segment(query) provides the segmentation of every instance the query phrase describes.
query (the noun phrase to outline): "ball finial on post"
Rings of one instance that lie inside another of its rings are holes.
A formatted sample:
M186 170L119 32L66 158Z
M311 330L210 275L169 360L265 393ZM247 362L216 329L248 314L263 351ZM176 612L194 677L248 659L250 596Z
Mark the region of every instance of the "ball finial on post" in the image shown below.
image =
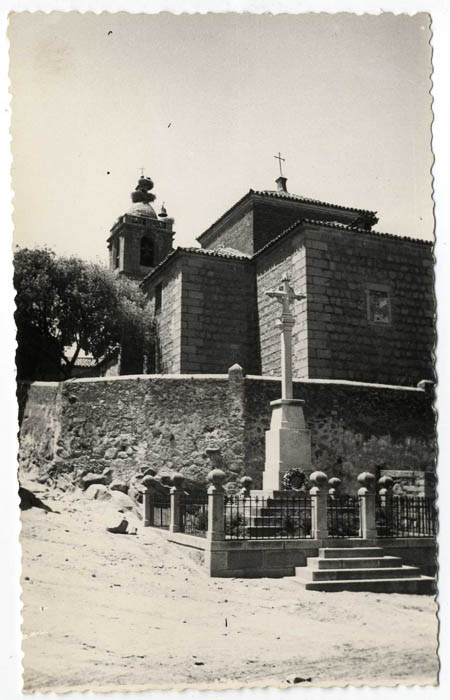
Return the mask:
M240 480L241 487L240 494L241 496L248 497L250 496L250 491L253 483L253 479L251 477L247 476L243 476Z
M315 487L319 489L323 488L328 482L328 479L327 474L321 471L314 471L310 476L310 481L314 483Z
M181 473L175 472L171 477L171 482L174 488L178 490L182 488L184 481L184 477Z
M375 475L369 472L363 472L358 475L357 479L361 486L358 492L361 496L365 493L370 493L374 492L375 488L376 479Z
M328 484L330 488L329 489L329 495L334 498L337 494L342 483L340 478L336 477L333 477L329 479Z
M220 469L213 469L208 473L207 478L211 485L210 489L211 488L221 489L226 478L226 474Z

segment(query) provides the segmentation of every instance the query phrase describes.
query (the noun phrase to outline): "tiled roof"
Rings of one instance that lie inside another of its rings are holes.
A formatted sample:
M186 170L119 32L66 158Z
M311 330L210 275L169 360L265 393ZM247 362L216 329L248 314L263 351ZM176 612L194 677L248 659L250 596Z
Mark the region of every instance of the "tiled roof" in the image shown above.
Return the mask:
M158 271L173 257L177 254L182 253L196 254L227 259L242 260L242 261L251 259L250 255L241 252L229 247L221 246L215 249L206 249L195 247L178 247L172 251L141 281L141 285Z
M302 196L287 192L275 190L256 190L250 189L250 193L262 196L266 196L279 199L303 202L309 204L316 204L322 206L330 207L336 209L374 215L376 214L376 212L357 208L334 204Z
M212 224L201 234L196 239L200 240L210 232L210 230L218 224L247 199L253 195L277 199L282 199L290 201L321 206L344 211L359 213L370 218L375 224L376 212L347 206L331 204L326 202L305 197L287 192L275 190L260 190L250 189L245 195L227 210Z
M198 254L225 258L244 259L250 259L251 256L235 249L227 246L220 245L214 249L208 249L193 247L182 248L182 250Z
M260 249L252 256L241 252L229 247L221 246L215 249L208 249L193 247L178 247L169 253L163 261L157 266L142 280L142 284L165 265L172 257L179 253L185 253L196 254L228 259L243 260L252 260L288 234L300 225L305 223L315 225L319 225L328 228L358 233L373 237L393 239L401 240L423 245L432 246L434 242L415 238L388 233L372 231L348 225L306 218L301 218L282 231L282 232Z
M97 361L92 357L90 356L86 356L84 357L80 357L76 359L75 366L78 367L93 367L97 365Z
M432 246L434 244L430 241L388 233L372 231L338 223L326 222L306 218L302 218L292 224L255 253L253 257L254 258L277 242L300 225L304 223L323 226L329 228L365 234L365 235L385 238L402 240L424 245Z

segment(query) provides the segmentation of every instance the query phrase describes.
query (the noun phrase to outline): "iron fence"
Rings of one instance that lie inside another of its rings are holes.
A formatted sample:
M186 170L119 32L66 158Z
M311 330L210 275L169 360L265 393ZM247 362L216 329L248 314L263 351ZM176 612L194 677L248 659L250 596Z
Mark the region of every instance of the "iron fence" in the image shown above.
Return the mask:
M170 522L170 494L165 495L159 494L151 497L152 498L153 518L152 526L157 528L168 529Z
M191 496L186 494L181 497L180 506L180 531L195 536L202 537L206 537L208 528L208 497L206 493L201 495Z
M327 516L328 532L328 537L357 537L361 536L360 525L360 504L358 496L342 495L328 498Z
M378 537L428 537L437 535L437 511L434 499L425 497L407 496L393 496L383 497L377 496L376 503L376 524Z
M236 540L285 539L300 539L312 537L312 530L311 497L307 494L300 494L293 497L268 498L253 496L226 496L224 514L225 538Z

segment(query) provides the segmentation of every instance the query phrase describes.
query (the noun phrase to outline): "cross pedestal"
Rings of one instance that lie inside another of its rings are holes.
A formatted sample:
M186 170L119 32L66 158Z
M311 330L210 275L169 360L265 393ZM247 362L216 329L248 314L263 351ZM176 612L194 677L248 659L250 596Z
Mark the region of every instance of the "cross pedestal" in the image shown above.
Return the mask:
M306 429L303 412L304 400L280 399L271 402L272 412L270 430L266 431L265 452L265 469L263 475L263 490L281 490L283 475L289 470L298 468L309 470L311 466L311 444L310 431Z
M263 491L281 490L283 475L291 469L311 470L311 444L310 431L306 429L303 411L304 401L293 399L292 372L292 328L294 324L294 319L290 307L292 302L296 299L304 299L305 295L297 295L289 284L289 279L284 276L280 289L266 292L269 297L276 298L282 305L282 315L276 322L281 334L281 354L282 398L271 402L272 413L270 428L266 433L265 469L263 475Z

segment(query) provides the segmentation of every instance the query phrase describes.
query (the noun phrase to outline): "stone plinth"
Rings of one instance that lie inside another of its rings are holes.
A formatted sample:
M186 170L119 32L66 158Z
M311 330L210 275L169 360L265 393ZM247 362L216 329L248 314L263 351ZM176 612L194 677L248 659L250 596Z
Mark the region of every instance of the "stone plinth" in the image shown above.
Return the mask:
M311 470L311 442L310 431L306 429L303 412L304 401L293 399L280 399L271 402L272 413L270 430L266 431L266 450L265 469L263 475L263 490L279 490L282 486L283 474L292 469Z

